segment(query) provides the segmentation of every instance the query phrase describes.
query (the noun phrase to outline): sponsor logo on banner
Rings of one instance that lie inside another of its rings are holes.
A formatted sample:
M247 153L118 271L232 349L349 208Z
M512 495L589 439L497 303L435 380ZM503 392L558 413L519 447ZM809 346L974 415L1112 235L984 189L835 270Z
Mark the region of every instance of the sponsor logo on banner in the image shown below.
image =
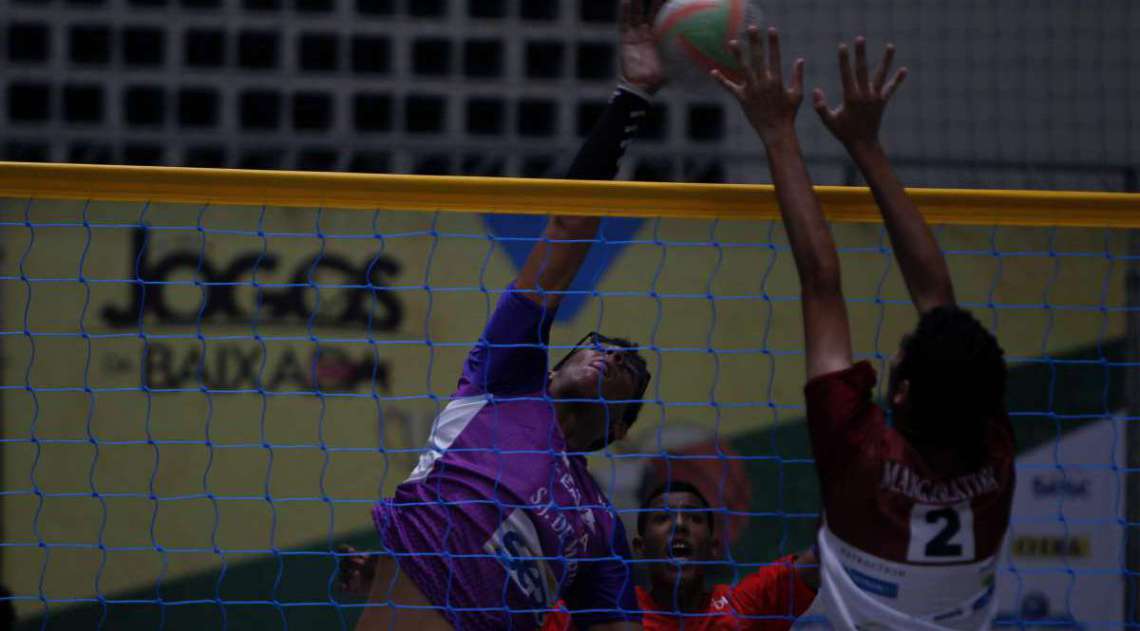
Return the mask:
M179 344L159 339L149 340L141 358L146 386L158 389L179 389L202 384L212 389L264 388L269 391L318 389L335 392L351 392L374 386L385 393L390 390L392 366L371 348L330 344L288 346L271 355L253 335L280 327L311 329L315 327L354 328L368 327L373 332L395 332L404 320L404 307L398 293L387 290L388 284L401 273L402 265L393 257L380 253L355 262L335 252L316 252L287 264L272 250L239 251L225 257L208 256L191 246L163 250L160 256L148 251L148 230L140 229L133 234L133 246L128 255L129 267L137 279L124 303L103 305L100 314L109 328L165 327L222 324L252 329L244 340L210 342L208 350L198 343ZM172 288L187 289L172 283L189 275L200 285L200 295L190 306L171 299ZM136 373L138 357L110 356L105 366L111 373ZM283 279L268 287L255 285L256 281L276 272L284 272Z
M1090 494L1091 481L1086 478L1080 478L1038 475L1032 479L1032 491L1035 498L1061 497L1068 499L1087 499Z
M1090 539L1087 535L1069 536L1054 536L1022 535L1014 538L1012 552L1015 557L1024 558L1086 558L1091 556L1091 544Z

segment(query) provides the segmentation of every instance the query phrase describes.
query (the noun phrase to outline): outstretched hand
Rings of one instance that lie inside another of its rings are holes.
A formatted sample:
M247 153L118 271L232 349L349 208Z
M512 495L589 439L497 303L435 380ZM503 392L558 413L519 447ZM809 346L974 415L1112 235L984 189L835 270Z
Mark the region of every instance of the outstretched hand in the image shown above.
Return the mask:
M757 26L749 26L747 33L749 44L749 54L745 55L738 40L729 41L729 50L742 68L740 82L733 81L717 70L712 71L713 77L739 100L746 115L759 136L767 144L786 134L794 134L795 118L803 99L803 82L805 59L799 58L794 62L792 86L785 86L782 71L782 62L778 31L774 28L767 29L768 51L767 55Z
M622 78L631 85L652 94L659 90L665 84L666 76L661 58L658 52L656 40L653 30L654 21L665 0L653 0L648 14L644 8L644 0L621 0L620 6L619 47Z
M895 50L893 45L889 43L873 78L869 75L867 62L865 37L860 36L855 39L855 67L852 71L849 50L845 43L839 45L839 65L844 94L843 102L835 109L829 109L823 90L818 88L813 91L814 107L825 125L837 139L850 150L878 144L880 127L885 108L894 93L906 78L908 71L905 67L898 70L888 81L887 76L893 61Z

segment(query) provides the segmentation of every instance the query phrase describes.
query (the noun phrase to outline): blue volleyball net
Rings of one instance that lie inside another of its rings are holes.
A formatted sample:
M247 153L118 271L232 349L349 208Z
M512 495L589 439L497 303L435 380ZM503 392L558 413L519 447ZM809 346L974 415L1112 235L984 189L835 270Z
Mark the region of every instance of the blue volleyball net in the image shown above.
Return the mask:
M52 200L46 190L0 200L3 475L0 551L7 597L25 628L352 628L363 600L337 591L338 545L378 548L369 508L409 475L491 309L539 234L544 217L499 214L406 211L399 204L370 210L146 201ZM779 221L706 217L609 217L553 328L551 354L555 361L588 330L637 340L654 376L630 439L591 456L591 471L634 533L641 493L657 479L682 479L702 487L716 512L727 553L709 563L712 579L731 582L811 543L818 518L818 485L803 420L803 347L798 280ZM1125 610L1128 452L1127 371L1127 318L1137 316L1125 280L1137 263L1125 230L1097 227L957 225L952 218L935 229L951 266L960 300L996 332L1010 359L1010 409L1018 437L1018 486L1010 539L999 570L1000 625L1039 624L1070 628L1120 628L1133 613ZM915 319L881 224L836 223L856 352L885 374L888 359Z

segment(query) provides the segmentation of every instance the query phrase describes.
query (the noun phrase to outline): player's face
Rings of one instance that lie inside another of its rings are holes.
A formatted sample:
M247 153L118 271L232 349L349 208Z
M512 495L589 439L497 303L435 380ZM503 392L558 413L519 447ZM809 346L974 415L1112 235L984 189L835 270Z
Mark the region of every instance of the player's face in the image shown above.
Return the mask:
M709 519L708 510L698 496L690 492L674 492L661 494L650 503L649 508L659 508L663 510L651 512L647 518L644 532L635 543L639 556L645 559L669 559L668 563L649 563L651 575L667 580L676 580L677 572L681 573L684 580L703 577L705 566L699 563L686 563L686 561L707 561L713 558L716 548L716 537Z
M637 398L641 378L633 364L626 359L627 351L618 346L592 342L588 339L580 347L558 364L552 372L550 389L552 394L559 398L571 398L588 400L601 398L607 401L627 401ZM623 438L627 428L622 420L627 403L610 403L608 414L599 416L603 421L598 428L598 438L606 437L606 443Z

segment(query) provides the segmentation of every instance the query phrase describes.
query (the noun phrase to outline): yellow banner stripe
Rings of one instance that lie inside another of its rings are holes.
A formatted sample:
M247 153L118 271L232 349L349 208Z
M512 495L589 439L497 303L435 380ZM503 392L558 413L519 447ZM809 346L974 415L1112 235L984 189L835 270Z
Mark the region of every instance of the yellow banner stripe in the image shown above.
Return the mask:
M759 220L778 219L779 213L773 188L768 185L728 185L610 182L501 178L391 175L0 162L0 198L66 199L199 204L504 213ZM911 189L910 194L930 222L944 224L1140 228L1140 194L1076 192L951 189ZM815 188L831 221L861 223L881 221L878 210L867 188L822 186Z

